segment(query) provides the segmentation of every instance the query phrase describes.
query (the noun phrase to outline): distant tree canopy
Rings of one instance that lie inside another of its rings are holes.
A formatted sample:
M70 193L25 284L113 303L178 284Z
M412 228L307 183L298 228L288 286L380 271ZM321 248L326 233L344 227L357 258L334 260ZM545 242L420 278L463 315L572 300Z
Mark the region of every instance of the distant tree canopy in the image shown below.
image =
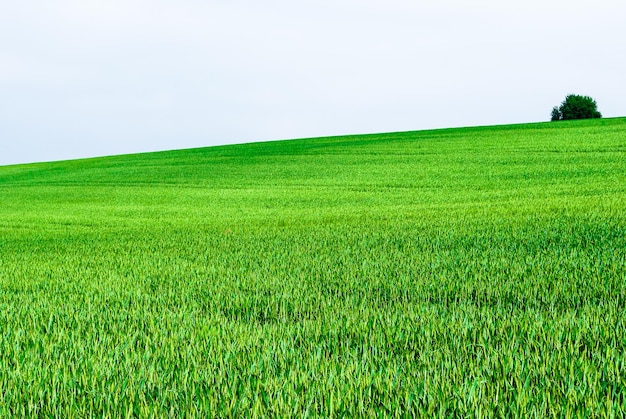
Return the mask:
M595 100L588 96L584 96L569 94L558 108L555 106L552 110L551 121L597 118L601 118L602 117L601 113L597 110L597 104Z

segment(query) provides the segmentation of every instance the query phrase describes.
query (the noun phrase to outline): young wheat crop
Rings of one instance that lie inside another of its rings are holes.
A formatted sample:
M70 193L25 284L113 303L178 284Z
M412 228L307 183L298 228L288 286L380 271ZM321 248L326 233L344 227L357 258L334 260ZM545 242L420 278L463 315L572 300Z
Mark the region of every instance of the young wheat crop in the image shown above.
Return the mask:
M600 120L458 129L272 142L62 162L0 167L0 416L55 417L199 417L334 416L623 417L626 410L626 119Z

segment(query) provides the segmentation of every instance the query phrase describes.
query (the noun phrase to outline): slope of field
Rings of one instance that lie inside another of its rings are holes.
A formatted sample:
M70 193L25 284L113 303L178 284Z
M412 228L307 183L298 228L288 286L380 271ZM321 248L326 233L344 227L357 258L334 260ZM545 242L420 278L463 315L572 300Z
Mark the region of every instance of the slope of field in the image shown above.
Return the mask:
M0 167L0 416L84 417L89 416L353 416L388 415L445 416L626 416L626 118L442 130L272 142L49 163Z

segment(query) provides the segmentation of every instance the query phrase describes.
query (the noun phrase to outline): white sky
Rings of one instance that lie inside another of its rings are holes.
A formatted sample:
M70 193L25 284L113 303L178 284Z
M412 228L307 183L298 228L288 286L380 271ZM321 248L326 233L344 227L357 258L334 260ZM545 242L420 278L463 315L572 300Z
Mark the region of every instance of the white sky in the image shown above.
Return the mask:
M549 120L552 107L559 104L569 92L592 96L605 117L626 115L626 1L526 0L522 2L449 0L434 2L399 0L282 0L0 0L0 165L264 140Z

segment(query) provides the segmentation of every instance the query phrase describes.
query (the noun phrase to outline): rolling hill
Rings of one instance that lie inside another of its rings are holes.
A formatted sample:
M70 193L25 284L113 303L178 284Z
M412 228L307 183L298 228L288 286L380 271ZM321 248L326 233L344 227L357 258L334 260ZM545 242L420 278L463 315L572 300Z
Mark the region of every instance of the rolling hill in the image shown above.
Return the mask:
M626 118L436 130L281 141L0 167L0 415L77 417L108 416L385 416L612 416L626 416L626 175Z

